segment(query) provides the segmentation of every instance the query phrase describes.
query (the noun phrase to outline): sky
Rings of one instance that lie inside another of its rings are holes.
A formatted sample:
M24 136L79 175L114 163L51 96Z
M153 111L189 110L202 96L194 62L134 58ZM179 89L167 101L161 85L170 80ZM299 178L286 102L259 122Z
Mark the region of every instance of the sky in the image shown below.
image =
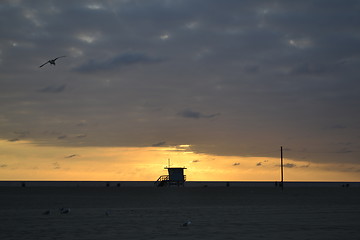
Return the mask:
M277 1L273 0L255 1L175 0L53 1L12 0L0 2L0 180L86 180L153 181L165 173L169 158L171 166L185 166L188 181L279 181L280 147L283 147L285 181L360 181L360 85L359 81L360 71L360 1L350 0ZM60 56L55 66L48 63L40 68L43 63Z

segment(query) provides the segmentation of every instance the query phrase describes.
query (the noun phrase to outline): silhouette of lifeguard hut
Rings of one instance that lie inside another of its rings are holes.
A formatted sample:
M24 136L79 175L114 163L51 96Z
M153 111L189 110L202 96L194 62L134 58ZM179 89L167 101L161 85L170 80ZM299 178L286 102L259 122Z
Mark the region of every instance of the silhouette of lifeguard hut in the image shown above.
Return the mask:
M170 163L169 166L164 168L168 170L168 175L161 175L154 184L154 185L159 187L176 185L177 186L184 186L184 184L186 180L186 175L184 175L184 169L187 169L184 167L171 167L170 168Z

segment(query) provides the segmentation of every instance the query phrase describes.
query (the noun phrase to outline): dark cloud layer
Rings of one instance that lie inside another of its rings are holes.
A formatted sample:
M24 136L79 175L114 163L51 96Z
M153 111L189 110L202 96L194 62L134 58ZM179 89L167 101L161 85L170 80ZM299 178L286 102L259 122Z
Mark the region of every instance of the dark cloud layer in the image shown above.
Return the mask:
M22 139L13 135L15 131L32 131L26 138L38 144L77 146L149 146L166 138L167 142L192 145L192 150L219 155L258 156L277 157L279 146L287 146L293 150L284 152L287 157L312 162L359 163L360 146L359 142L360 116L358 109L360 83L359 79L360 47L359 41L360 3L354 0L308 1L230 1L222 2L209 0L183 1L158 0L154 1L20 1L1 1L0 14L0 137L4 139ZM55 66L37 67L49 58L65 55ZM352 143L345 148L341 143Z

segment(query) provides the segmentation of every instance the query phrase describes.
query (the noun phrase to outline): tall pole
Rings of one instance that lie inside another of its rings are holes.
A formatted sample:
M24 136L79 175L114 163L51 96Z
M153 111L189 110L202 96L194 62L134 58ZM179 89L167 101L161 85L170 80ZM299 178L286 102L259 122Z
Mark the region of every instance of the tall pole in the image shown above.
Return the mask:
M281 145L281 183L282 191L284 186L283 181L284 174L283 167L283 149Z

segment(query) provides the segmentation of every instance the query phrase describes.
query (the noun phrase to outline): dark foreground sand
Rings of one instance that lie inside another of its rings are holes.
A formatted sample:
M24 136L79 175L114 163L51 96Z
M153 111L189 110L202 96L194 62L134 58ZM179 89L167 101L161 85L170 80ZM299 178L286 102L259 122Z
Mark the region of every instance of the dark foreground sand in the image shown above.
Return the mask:
M354 239L360 239L360 188L323 188L317 187L295 188L286 188L283 193L280 188L240 187L186 187L175 188L127 187L113 188L90 187L0 187L0 240L14 239L18 240L23 239L97 239L101 240L112 239L236 239ZM71 208L70 214L60 214L59 208ZM181 225L189 220L191 224L187 226ZM42 214L47 210L51 211L49 215Z

